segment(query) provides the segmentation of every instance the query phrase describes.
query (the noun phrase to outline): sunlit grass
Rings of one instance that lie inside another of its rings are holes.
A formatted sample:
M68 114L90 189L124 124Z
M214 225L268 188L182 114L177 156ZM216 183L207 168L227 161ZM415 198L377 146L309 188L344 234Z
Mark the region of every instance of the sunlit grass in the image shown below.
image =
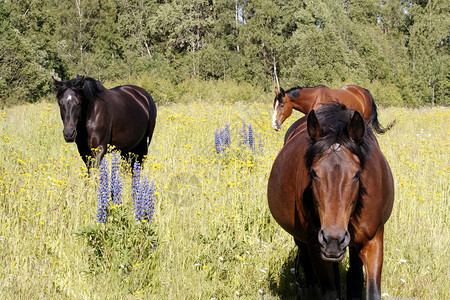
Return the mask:
M106 224L97 224L97 179L95 173L89 177L74 144L65 144L62 134L62 124L56 104L44 103L16 107L0 112L0 279L0 298L64 298L85 299L122 298L132 296L147 298L190 299L257 298L262 295L277 298L293 295L297 286L291 272L294 246L292 238L281 229L272 218L268 209L266 195L267 182L272 163L281 147L285 130L301 114L295 113L278 133L270 128L271 105L254 103L197 103L159 107L157 125L143 173L157 184L157 202L152 224L139 224L133 220L130 169L123 165L121 171L124 182L123 204L113 210ZM392 168L396 185L396 196L393 213L386 227L382 292L391 297L435 299L450 298L448 278L450 265L447 252L449 248L449 184L450 110L441 108L413 110L391 108L380 110L382 125L396 118L397 124L391 131L379 138L380 145ZM255 137L262 139L263 151L253 151L238 141L243 119L252 123ZM230 124L231 148L218 155L214 143L215 129ZM88 241L104 233L102 258L96 254L99 246Z

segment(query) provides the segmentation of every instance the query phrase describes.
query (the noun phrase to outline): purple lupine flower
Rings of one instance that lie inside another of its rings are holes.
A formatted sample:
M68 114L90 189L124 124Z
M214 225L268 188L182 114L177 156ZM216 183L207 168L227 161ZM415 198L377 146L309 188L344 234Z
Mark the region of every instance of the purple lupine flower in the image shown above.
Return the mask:
M223 143L225 147L230 148L231 144L231 140L229 127L228 123L227 123L224 128L224 139Z
M107 217L107 210L110 192L109 188L108 179L108 163L106 158L104 157L101 162L100 169L98 191L98 203L97 218L99 223L106 223Z
M154 182L149 183L148 179L145 176L141 183L142 184L141 205L139 208L140 212L139 213L141 220L144 221L151 222L152 217L153 215L155 200L155 190L156 190Z
M111 193L114 204L119 205L117 204L122 204L122 198L123 186L122 179L120 175L120 158L118 154L114 153L112 158L111 167Z
M140 178L141 168L140 164L137 160L134 164L133 168L132 189L132 201L135 207L135 218L138 222L141 220L139 215L140 211L141 201L141 187Z
M246 119L243 119L243 123L242 128L240 132L240 145L246 145L248 143L247 126L245 120Z
M133 202L135 207L135 220L139 222L140 221L142 221L142 213L141 215L143 200L143 195L144 193L143 189L144 189L143 181L140 181L138 184L137 191Z
M254 137L252 124L250 123L248 127L248 143L249 147L253 150L255 149L255 142Z
M135 202L139 193L139 184L140 180L141 166L139 162L137 161L136 161L133 166L133 170L132 187L132 196L133 202Z
M262 154L263 153L263 149L262 136L260 132L259 137L259 142L258 140L259 150Z
M220 131L221 130L217 129L215 131L215 144L216 152L220 154L221 153L223 152L223 149L221 141L221 136Z
M146 176L143 177L139 184L139 192L136 198L135 205L135 217L136 221L142 221L151 222L153 216L155 201L155 193L156 189L155 184L153 181L150 184Z

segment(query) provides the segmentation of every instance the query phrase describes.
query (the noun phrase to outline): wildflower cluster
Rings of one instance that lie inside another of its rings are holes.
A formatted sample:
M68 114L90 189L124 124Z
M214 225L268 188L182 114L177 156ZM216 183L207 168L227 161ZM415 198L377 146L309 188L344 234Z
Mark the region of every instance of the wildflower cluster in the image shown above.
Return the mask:
M248 146L252 151L256 150L256 140L254 130L252 125L250 122L247 127L245 120L243 120L242 128L241 129L239 135L240 133L240 145L244 145ZM259 151L262 152L263 147L261 135L260 133L259 137L258 148L259 146Z
M109 182L109 174L108 161L106 157L103 158L100 165L99 175L98 196L98 203L97 218L99 223L106 223L107 217L107 210L111 199L114 205L118 205L122 203L123 185L119 170L120 166L120 158L117 153L114 152L111 164L111 176Z
M114 206L122 204L123 190L123 186L122 179L120 175L120 157L114 152L111 162L111 175L109 181L109 174L108 161L106 157L103 158L100 167L99 174L98 197L98 209L97 218L99 223L106 223L108 208L112 201ZM133 167L132 190L132 194L133 204L135 208L135 219L138 221L151 222L153 215L155 202L156 188L154 181L149 182L145 175L141 180L141 166L139 162L135 162Z
M111 189L112 199L115 205L123 204L122 203L122 197L123 185L122 180L120 174L120 158L118 154L114 153L112 158L111 167Z
M224 128L219 128L215 130L215 149L218 154L222 153L231 148L231 141L229 125L227 123ZM239 131L239 141L240 139L239 146L248 146L252 151L256 151L256 140L254 130L252 124L250 123L247 125L245 120L243 120L242 128ZM261 135L260 133L258 143L259 151L262 152L263 147Z
M135 217L136 221L145 222L151 222L152 220L156 198L156 187L154 181L149 182L145 175L142 179L140 178L141 168L139 162L135 162L133 168L133 172L132 193L133 203L135 207Z
M99 223L106 223L107 215L107 210L110 196L108 177L108 162L106 158L103 158L101 162L100 169L99 179L98 192L98 201L97 218Z
M231 146L231 139L230 135L229 126L227 123L223 129L216 129L215 134L215 144L216 152L220 154L221 153L222 153Z

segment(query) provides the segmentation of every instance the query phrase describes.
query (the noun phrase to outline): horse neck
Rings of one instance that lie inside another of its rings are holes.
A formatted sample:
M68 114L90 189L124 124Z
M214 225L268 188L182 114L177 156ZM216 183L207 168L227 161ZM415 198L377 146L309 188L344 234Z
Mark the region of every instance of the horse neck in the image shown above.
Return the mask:
M296 97L290 98L291 102L292 102L293 108L305 114L308 114L311 110L312 109L316 99L315 95L313 95L314 90L310 88L303 88L298 91L300 96Z

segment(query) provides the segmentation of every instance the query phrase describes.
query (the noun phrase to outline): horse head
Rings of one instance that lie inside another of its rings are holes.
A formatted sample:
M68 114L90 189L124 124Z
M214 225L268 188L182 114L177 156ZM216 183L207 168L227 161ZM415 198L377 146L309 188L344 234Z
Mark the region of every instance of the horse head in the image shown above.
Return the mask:
M274 100L274 105L273 103L274 111L272 121L272 128L278 132L281 128L282 124L292 113L293 106L289 96L281 87L279 91L276 87L275 92L276 96Z
M352 117L339 120L342 124L337 127L333 124L321 124L313 109L307 116L307 131L311 141L307 151L307 160L306 164L311 178L311 186L316 210L320 220L320 228L318 235L321 251L321 255L324 260L338 262L342 260L351 238L348 228L349 221L355 210L360 194L363 190L360 175L363 169L364 159L361 149L365 132L365 123L361 115L355 111Z
M81 118L82 114L82 96L81 92L84 86L85 78L84 76L77 76L76 78L71 80L65 81L58 81L52 77L56 90L56 95L60 109L60 113L64 126L63 132L64 138L67 142L74 142L77 136L77 126Z

